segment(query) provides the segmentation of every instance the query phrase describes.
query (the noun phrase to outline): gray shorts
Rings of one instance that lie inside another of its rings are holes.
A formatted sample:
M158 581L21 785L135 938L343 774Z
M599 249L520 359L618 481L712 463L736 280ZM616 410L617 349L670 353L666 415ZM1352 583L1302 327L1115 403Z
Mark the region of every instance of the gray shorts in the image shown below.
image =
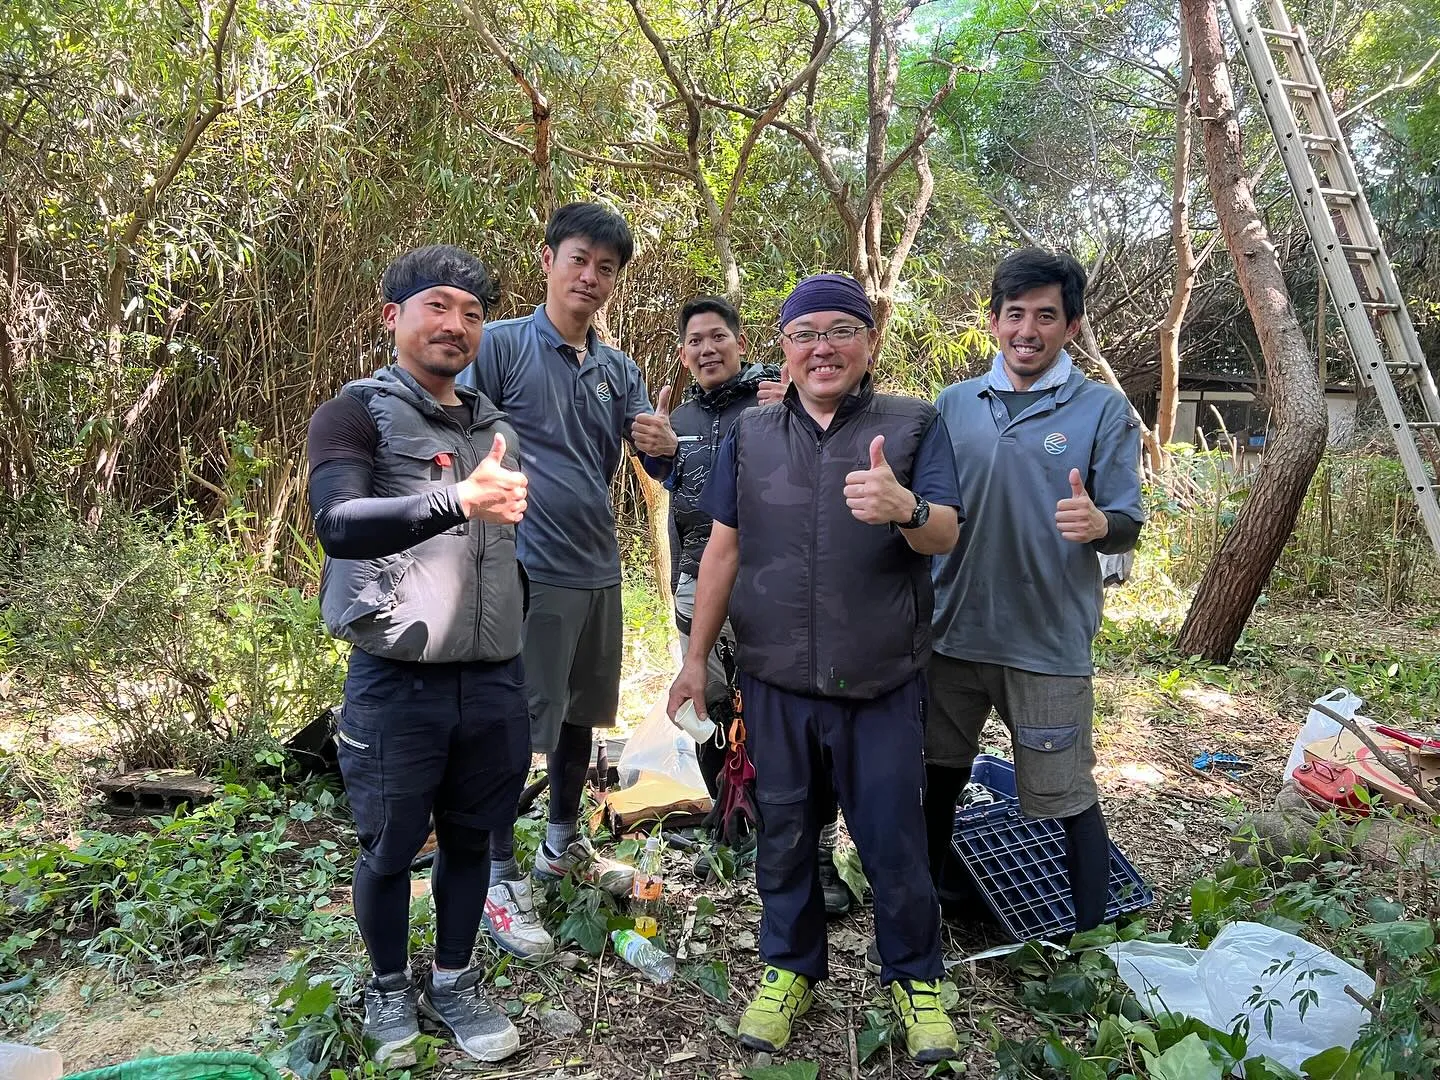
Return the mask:
M992 706L1010 731L1020 806L1025 815L1042 818L1062 818L1081 813L1099 801L1094 777L1093 720L1094 711L1092 677L1046 675L993 664L958 660L935 653L928 668L929 708L926 729L925 757L929 763L945 767L970 767L979 751L980 736Z
M620 584L602 589L576 589L531 582L523 648L533 753L551 753L556 748L562 724L604 728L613 725L617 714L622 657L623 625Z

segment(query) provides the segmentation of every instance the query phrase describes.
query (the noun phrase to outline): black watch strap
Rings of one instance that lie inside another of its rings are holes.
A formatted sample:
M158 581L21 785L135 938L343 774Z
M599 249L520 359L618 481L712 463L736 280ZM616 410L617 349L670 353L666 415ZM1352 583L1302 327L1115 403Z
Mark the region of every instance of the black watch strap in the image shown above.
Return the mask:
M916 494L916 506L909 521L898 524L901 529L913 529L921 527L928 521L930 506L927 500Z

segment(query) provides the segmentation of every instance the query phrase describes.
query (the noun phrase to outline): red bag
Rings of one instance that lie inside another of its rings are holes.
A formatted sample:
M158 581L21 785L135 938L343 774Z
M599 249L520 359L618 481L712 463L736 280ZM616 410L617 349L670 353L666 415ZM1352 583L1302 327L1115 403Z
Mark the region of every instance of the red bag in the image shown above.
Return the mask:
M1313 803L1326 808L1333 807L1362 816L1368 816L1371 808L1355 794L1357 780L1355 772L1348 767L1336 766L1321 761L1312 761L1300 765L1293 771L1292 778L1303 795Z
M758 830L759 816L755 792L756 770L748 755L740 695L736 690L734 714L730 727L726 758L718 780L718 794L706 823L716 838L733 849L741 846L745 838Z

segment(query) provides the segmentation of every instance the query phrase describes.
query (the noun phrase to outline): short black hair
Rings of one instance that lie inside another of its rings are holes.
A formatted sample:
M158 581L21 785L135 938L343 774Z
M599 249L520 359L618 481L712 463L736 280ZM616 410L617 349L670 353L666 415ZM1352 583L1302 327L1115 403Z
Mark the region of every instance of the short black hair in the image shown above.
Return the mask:
M1087 281L1085 270L1074 257L1066 253L1052 253L1039 248L1029 247L1017 250L1008 255L998 264L992 281L990 305L991 314L998 316L1004 303L1036 288L1057 284L1061 287L1062 301L1067 324L1084 315L1084 297Z
M385 301L401 303L423 289L441 285L468 291L480 300L487 316L491 308L499 300L500 292L498 280L479 258L460 248L450 245L429 245L407 251L391 262L382 275L381 291Z
M558 251L560 244L570 237L579 236L597 245L610 247L618 255L621 269L628 263L634 254L633 236L626 221L618 214L597 203L570 203L556 210L547 223L544 243L553 251Z
M725 298L711 295L703 295L694 298L686 303L681 309L678 320L678 331L681 338L685 336L689 321L697 315L708 313L720 316L732 333L738 338L742 331L739 313L733 304Z

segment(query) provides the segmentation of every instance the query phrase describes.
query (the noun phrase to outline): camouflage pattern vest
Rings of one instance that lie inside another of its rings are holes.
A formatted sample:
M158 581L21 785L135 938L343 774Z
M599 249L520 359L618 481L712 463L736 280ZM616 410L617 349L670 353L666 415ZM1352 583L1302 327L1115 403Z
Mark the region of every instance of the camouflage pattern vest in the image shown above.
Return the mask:
M897 527L864 524L853 516L842 493L846 474L869 467L869 446L875 435L885 435L885 455L900 483L908 488L920 439L937 414L931 404L914 398L875 394L868 373L855 394L847 397L824 432L806 414L793 386L782 403L746 411L736 424L739 567L729 609L737 640L737 665L743 672L786 691L827 697L873 699L907 682L930 658L933 602L929 557L914 553Z
M393 555L367 560L325 559L319 591L322 613L330 633L374 655L399 660L432 663L509 660L520 651L526 585L516 555L514 526L486 524L473 519ZM492 447L496 431L506 439L505 467L519 469L519 443L514 431L491 401L468 387L455 388L462 401L471 405L473 418L468 429L450 417L408 373L394 366L347 384L340 391L364 403L379 432L373 475L374 497L406 496L441 490L468 476Z

